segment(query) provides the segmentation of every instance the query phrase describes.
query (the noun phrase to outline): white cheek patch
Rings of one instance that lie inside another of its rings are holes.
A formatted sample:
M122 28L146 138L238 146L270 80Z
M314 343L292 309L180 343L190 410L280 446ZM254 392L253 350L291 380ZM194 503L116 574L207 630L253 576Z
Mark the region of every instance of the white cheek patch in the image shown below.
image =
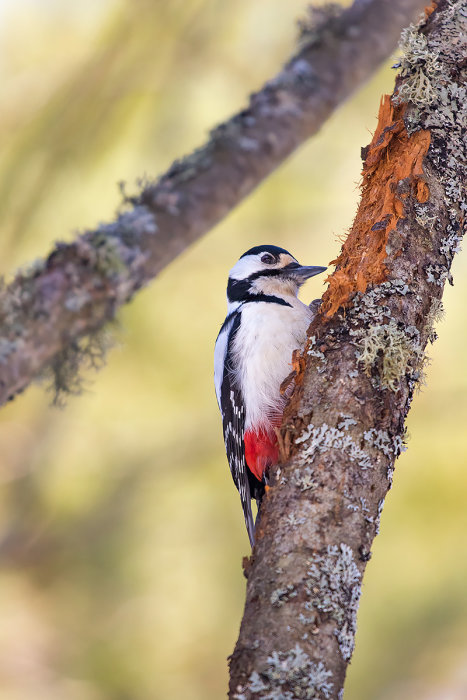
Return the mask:
M229 273L229 277L236 280L242 280L248 278L250 275L263 269L265 265L260 260L260 255L249 255L239 259Z

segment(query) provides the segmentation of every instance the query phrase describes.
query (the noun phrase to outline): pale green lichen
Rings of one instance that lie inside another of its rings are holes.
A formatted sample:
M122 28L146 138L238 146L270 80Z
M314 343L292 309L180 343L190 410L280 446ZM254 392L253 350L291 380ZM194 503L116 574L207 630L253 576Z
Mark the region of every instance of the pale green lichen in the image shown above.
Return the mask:
M455 254L461 251L462 232L458 229L453 229L452 225L448 224L446 231L446 234L440 246L440 252L445 256L447 263L451 262Z
M307 355L323 360L326 358L323 352L317 349L317 339L315 335L309 336Z
M353 652L356 629L356 618L360 593L361 574L355 562L352 550L347 544L341 542L340 546L328 546L325 554L316 554L310 562L306 587L310 604L319 611L329 615L336 624L335 634L337 639L342 657L348 661Z
M315 663L297 643L290 651L275 651L267 658L266 667L259 672L253 670L245 687L237 688L237 693L233 696L235 700L245 700L254 697L260 700L328 700L333 693L332 673L328 671L322 662Z
M317 454L324 452L330 449L335 449L344 450L350 459L355 462L364 470L372 468L373 464L370 455L361 448L346 431L324 424L317 426L310 424L295 441L296 445L305 442L309 443L300 453L300 461L305 464Z
M308 490L312 490L316 487L317 483L314 472L308 465L300 469L295 469L291 477L291 482L298 488L303 492Z
M358 333L359 337L358 349L356 355L358 361L362 363L367 376L372 376L373 369L377 366L379 381L382 387L392 390L397 392L401 380L407 372L410 363L415 363L418 369L423 363L423 353L420 346L416 329L405 327L400 327L392 318L388 323L381 325L372 325L368 329L362 330Z
M371 428L363 433L364 440L374 448L382 452L388 458L398 457L402 451L407 450L400 435L392 436L385 430L377 428Z
M431 306L425 321L424 331L427 335L430 342L432 343L436 340L437 336L435 328L435 324L439 322L443 319L444 315L444 308L441 300L435 297L433 297L431 301Z
M446 281L448 279L449 273L445 266L437 264L429 264L426 269L426 275L428 283L434 284L443 288Z
M52 404L63 408L67 397L80 395L85 390L85 381L83 377L83 370L99 370L104 366L108 350L112 347L113 343L109 329L105 328L68 344L61 352L57 353L51 362L41 373L38 378L39 381L45 381L48 385L48 389L53 395Z
M414 207L415 218L418 224L424 229L428 230L430 233L433 232L438 224L438 218L430 202L421 203L415 202ZM431 236L428 236L427 242L431 243Z
M393 319L390 302L391 297L413 295L417 301L422 302L416 288L402 279L394 279L368 289L365 293L356 295L347 320L351 327L349 332L356 340L356 360L363 364L364 370L371 379L374 386L378 386L397 392L401 380L405 375L410 383L423 382L423 369L427 361L422 348L422 341L418 329Z
M360 447L363 440L369 447L382 453L386 458L393 459L405 450L402 437L398 435L392 436L385 430L374 428L364 431L359 443L347 432L356 422L352 417L341 417L337 429L324 424L317 426L310 424L295 441L296 444L309 443L300 454L300 459L304 465L317 454L320 454L330 449L338 449L344 451L351 461L355 462L363 469L369 469L374 467L374 460L369 452ZM310 481L313 481L313 472L308 465L299 470L295 470L293 478L299 478L300 473L308 468Z
M303 524L307 521L305 517L298 517L293 513L289 513L286 518L286 521L290 526L294 528Z
M406 296L414 291L409 284L405 280L396 278L390 281L386 281L378 285L368 288L365 293L357 293L353 300L351 310L347 317L352 328L349 334L357 336L361 335L366 331L360 326L381 325L386 323L392 318L392 314L389 304L390 298L394 296Z
M357 422L353 417L345 415L341 415L340 418L339 422L337 423L337 427L339 430L343 430L345 431L350 429L352 425L357 425Z
M103 233L90 238L89 241L95 250L95 255L94 266L97 271L106 277L112 278L121 274L126 270L126 265L123 259L120 242L116 237L107 235Z
M315 358L319 361L317 367L317 371L320 375L326 372L327 366L327 361L325 356L323 352L319 349L317 344L318 342L316 336L312 335L308 341L307 348L307 355Z
M271 593L270 600L271 604L275 607L281 607L284 603L297 596L297 592L293 584L287 584L284 588L280 588L276 589Z
M438 77L442 70L438 53L434 52L429 48L426 37L419 31L419 27L412 24L402 31L399 47L403 53L400 60L401 76L405 79L393 100L396 103L409 101L415 104L420 104L424 105L432 103L436 98L436 91L431 82Z

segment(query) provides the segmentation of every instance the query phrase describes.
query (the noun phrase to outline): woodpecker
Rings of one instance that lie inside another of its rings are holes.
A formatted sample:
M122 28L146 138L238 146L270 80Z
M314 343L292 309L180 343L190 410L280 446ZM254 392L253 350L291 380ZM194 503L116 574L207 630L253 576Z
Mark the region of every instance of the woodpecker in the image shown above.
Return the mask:
M250 543L253 548L255 527L251 507L252 497L260 506L268 470L278 459L278 444L274 428L280 426L288 392L281 394L281 384L291 371L292 351L304 346L308 327L315 312L296 297L300 288L307 279L324 271L325 267L303 266L285 249L272 245L260 245L252 248L242 255L229 274L227 289L227 315L216 340L214 362L214 377L217 400L222 417L225 446L232 477L239 492Z

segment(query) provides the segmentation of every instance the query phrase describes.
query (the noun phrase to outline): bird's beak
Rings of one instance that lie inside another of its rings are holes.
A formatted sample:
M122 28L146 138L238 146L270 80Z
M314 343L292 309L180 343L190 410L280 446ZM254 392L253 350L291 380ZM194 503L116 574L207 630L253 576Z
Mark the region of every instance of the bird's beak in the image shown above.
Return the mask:
M302 284L308 279L327 270L327 267L315 266L303 266L297 263L291 263L284 268L284 272L289 276L293 277L297 282L298 284Z

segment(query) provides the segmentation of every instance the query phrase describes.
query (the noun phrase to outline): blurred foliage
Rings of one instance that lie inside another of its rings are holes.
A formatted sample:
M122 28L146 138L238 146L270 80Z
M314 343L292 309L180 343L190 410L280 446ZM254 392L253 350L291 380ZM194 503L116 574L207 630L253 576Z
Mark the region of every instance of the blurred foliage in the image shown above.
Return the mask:
M212 348L225 311L224 289L228 269L247 247L264 241L286 246L305 263L324 264L334 257L357 204L360 147L369 141L381 93L391 91L393 76L388 67L334 116L321 132L223 223L177 260L119 316L118 347L110 353L107 369L89 378L85 393L62 410L52 408L42 387L32 387L0 413L0 560L0 700L214 700L226 695L228 655L232 651L242 611L245 585L240 562L249 548L237 496L228 471L212 384ZM46 0L0 1L0 74L2 85L0 184L2 272L6 274L82 228L111 218L120 201L116 182L163 171L173 159L201 143L207 130L244 104L247 94L275 72L293 47L294 21L305 10L301 0L230 0L105 0L75 3ZM467 697L467 562L465 493L467 488L465 437L467 381L463 354L467 332L462 313L467 292L465 257L454 268L456 287L445 292L446 317L434 348L426 385L409 416L410 449L400 460L365 581L355 656L349 672L345 700L448 700ZM320 280L310 282L303 295L308 300L323 293Z

